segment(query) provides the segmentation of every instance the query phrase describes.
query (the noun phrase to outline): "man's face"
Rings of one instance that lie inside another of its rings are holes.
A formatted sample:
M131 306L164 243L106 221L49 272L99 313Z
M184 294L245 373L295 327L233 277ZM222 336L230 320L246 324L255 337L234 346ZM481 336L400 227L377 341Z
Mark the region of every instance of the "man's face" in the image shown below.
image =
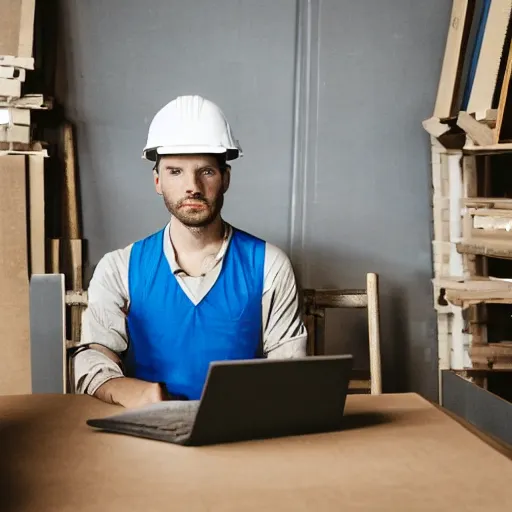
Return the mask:
M157 173L154 174L156 192L162 196L169 212L183 224L189 227L203 227L209 225L219 214L223 205L223 197L229 186L229 170L221 172L216 158L212 155L166 155L161 157Z

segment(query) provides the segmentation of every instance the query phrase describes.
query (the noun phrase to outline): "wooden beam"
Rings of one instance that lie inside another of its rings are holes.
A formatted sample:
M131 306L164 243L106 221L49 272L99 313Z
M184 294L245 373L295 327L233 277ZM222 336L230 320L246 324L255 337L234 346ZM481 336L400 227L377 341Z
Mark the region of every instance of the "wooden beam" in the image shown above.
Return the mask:
M423 121L422 124L423 128L433 137L438 138L450 131L451 127L446 123L442 123L438 117L432 117Z
M474 364L483 365L492 368L496 367L502 369L512 369L512 342L505 341L498 343L474 344L473 343L469 350L471 359Z
M30 270L31 274L44 274L46 270L45 254L46 250L45 221L44 170L44 157L40 156L29 156L29 215L30 237Z
M480 146L486 146L494 144L494 137L493 130L485 124L478 121L466 112L460 112L457 119L457 125L462 129L470 136L474 143Z
M306 303L310 303L315 308L365 308L368 304L366 290L350 290L328 289L320 290L304 289L304 296Z
M474 238L472 239L464 240L456 244L457 251L462 254L474 254L483 256L507 259L512 259L512 241L495 239Z
M504 116L507 103L510 84L511 77L512 73L512 40L511 44L508 50L507 63L502 85L500 93L500 96L497 114L496 127L494 133L494 139L493 144L499 144L501 132L504 120Z
M502 210L512 210L512 199L501 198L479 197L470 197L462 200L462 205L467 208L472 208L477 209L484 208Z
M503 143L480 146L467 143L462 149L465 154L469 154L488 155L504 153L512 153L512 143Z
M462 61L464 37L468 8L468 0L454 0L452 6L450 21L445 48L439 83L434 110L434 116L441 119L450 117L456 109L454 106L454 100L458 88L459 72Z

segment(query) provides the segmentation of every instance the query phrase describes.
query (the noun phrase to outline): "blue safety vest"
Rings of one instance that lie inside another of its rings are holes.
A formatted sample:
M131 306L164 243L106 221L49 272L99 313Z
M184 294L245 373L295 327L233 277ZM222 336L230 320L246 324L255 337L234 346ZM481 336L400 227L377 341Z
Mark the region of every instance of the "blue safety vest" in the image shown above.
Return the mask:
M130 305L127 320L129 343L126 360L127 374L146 381L165 383L170 393L190 399L200 399L211 361L258 358L260 345L262 322L262 299L264 276L265 242L240 230L233 229L232 237L223 260L220 273L214 285L203 299L195 306L182 289L172 271L163 251L164 229L132 245L129 266L129 283Z

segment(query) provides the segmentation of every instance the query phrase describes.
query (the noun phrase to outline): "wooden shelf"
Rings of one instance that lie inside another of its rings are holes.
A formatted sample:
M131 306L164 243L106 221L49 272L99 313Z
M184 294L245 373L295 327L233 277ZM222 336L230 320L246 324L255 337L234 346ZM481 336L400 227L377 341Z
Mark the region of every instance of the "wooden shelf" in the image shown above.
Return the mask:
M482 197L474 197L472 198L466 198L462 199L461 203L465 208L482 209L508 210L512 210L512 199L504 198Z
M462 148L463 154L474 155L488 155L504 153L512 153L512 143L506 142L508 143L502 143L483 146L479 146L475 145L467 144Z
M456 243L456 249L461 254L469 254L506 259L512 259L512 237L507 237L485 236L481 236L472 238Z
M444 289L444 298L451 304L465 308L474 305L482 303L512 304L512 282L498 279L493 279L482 277L473 277L468 279L446 278L439 278L434 280L434 284L440 289Z

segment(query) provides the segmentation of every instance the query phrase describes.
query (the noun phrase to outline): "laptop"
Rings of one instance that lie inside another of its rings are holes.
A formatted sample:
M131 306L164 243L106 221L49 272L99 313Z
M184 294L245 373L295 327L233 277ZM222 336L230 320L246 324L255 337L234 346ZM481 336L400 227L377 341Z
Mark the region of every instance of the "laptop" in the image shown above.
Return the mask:
M187 446L197 446L336 431L341 427L353 360L351 355L313 356L303 358L279 360L267 359L220 361L211 363L200 400L188 401L166 401L136 409L132 409L109 417L86 420L89 426L109 432L127 434Z

